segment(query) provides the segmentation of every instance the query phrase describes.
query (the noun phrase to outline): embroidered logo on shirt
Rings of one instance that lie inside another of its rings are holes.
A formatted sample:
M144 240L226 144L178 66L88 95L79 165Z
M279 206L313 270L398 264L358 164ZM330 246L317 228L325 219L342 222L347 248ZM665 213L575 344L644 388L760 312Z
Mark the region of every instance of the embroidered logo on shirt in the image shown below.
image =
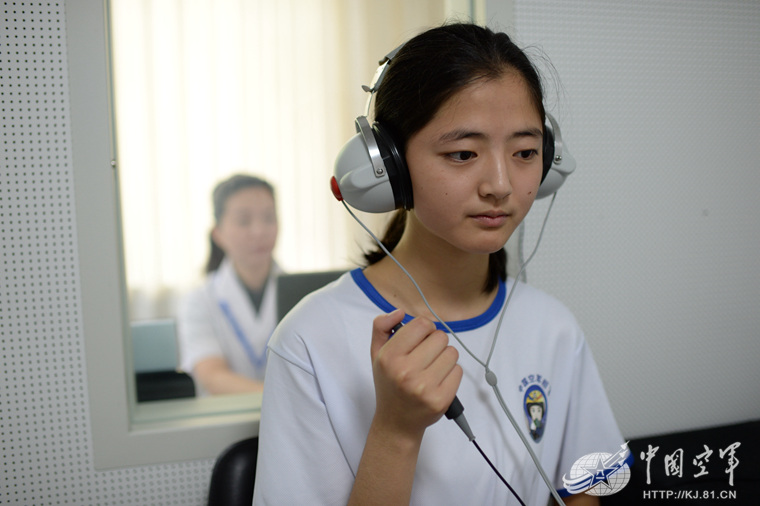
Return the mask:
M548 409L548 395L551 391L550 382L540 375L535 375L531 374L522 379L519 388L519 392L524 392L523 401L523 407L530 434L532 438L536 443L540 442L543 436L547 419Z

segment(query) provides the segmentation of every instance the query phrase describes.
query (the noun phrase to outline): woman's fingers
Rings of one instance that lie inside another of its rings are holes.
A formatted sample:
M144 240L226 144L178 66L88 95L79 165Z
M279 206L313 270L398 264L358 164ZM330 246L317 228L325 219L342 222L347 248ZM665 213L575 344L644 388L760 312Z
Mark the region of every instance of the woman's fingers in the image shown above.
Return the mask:
M372 356L378 400L385 403L396 402L400 405L406 403L418 406L428 413L433 412L439 415L447 409L456 392L462 377L461 367L457 364L458 356L457 350L449 345L448 335L437 329L432 321L424 318L417 318L393 333L392 329L403 320L403 312L395 312L377 317L373 324Z
M390 313L380 315L375 318L373 322L371 348L371 356L373 361L382 347L386 344L393 333L393 328L401 323L405 315L402 310L398 309Z

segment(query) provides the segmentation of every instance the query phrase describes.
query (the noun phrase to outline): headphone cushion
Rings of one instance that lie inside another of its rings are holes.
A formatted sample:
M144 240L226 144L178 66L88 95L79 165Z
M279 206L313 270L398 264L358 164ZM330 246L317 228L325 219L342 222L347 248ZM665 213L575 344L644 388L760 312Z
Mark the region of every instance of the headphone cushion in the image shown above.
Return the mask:
M543 161L543 171L541 181L543 182L546 178L553 163L555 148L555 139L553 131L549 127L547 120L547 127L544 128L544 135L542 151Z
M394 139L389 129L376 121L373 125L373 132L390 181L396 205L396 208L403 208L408 210L413 207L413 195L410 175L406 162L403 148Z

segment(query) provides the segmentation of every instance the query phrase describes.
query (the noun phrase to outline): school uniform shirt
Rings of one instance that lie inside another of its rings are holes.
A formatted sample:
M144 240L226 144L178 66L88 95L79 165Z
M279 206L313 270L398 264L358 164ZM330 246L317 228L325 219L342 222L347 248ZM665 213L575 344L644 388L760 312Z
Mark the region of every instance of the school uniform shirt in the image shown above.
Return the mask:
M256 380L263 380L266 366L266 346L277 323L276 296L276 278L281 270L274 263L257 313L242 282L237 275L229 259L224 259L219 268L208 276L203 286L188 294L183 300L178 313L178 338L180 350L180 368L191 375L196 364L203 359L213 357L223 357L232 371ZM199 395L206 395L201 386L196 383Z
M281 322L271 341L259 430L259 448L254 497L254 505L305 504L347 504L376 407L370 350L373 318L396 309L371 286L359 268L304 298ZM558 491L563 488L562 476L570 473L575 460L595 452L616 453L623 443L587 343L574 317L560 301L520 282L502 323L490 368L496 375L501 395ZM411 504L518 504L515 499L455 423L443 417L425 431L415 473ZM450 336L450 343L458 349L464 375L457 394L465 409L465 415L480 447L527 504L546 504L550 492L486 380L484 369ZM446 323L482 362L486 361L508 289L515 288L513 279L501 284L490 309L474 318Z
M381 296L358 269L304 298L282 321L270 343L259 436L259 452L254 499L254 505L307 504L345 504L349 496L375 410L375 396L370 351L373 318L396 309ZM555 487L563 490L563 479L577 459L596 452L616 453L624 442L614 419L595 364L583 334L569 310L555 298L519 282L502 324L489 368L496 374L501 395ZM419 455L411 498L412 505L447 504L518 504L512 495L455 423L443 417L425 430ZM526 504L546 504L550 492L486 380L484 369L450 336L450 343L458 349L464 375L457 394L478 444ZM486 361L508 289L513 290L516 283L511 279L500 285L496 299L487 311L473 319L446 322L478 359Z

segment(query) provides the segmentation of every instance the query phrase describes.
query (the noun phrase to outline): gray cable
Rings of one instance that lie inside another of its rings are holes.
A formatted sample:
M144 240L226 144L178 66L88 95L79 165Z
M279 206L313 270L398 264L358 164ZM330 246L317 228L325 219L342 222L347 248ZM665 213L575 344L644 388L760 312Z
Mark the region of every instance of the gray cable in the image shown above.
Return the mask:
M375 241L388 257L392 259L396 264L411 281L418 292L421 296L424 303L430 312L459 343L466 352L482 366L486 368L486 364L475 356L467 347L452 329L448 325L432 308L417 283L411 275L390 252L380 240L376 236L351 210L344 201L341 201L346 209L349 213Z
M495 347L496 341L506 310L513 295L518 285L518 280L524 272L525 268L535 255L541 242L546 225L557 194L556 191L553 195L549 205L540 230L539 235L533 250L529 256L528 259L523 262L517 274L514 279L513 287L509 294L501 311L500 317L497 326L486 363L485 362L484 367L488 372L490 363ZM522 254L522 238L520 244L520 254Z
M549 215L556 198L556 191L552 197L544 219L537 241L531 254L525 262L523 262L517 274L514 278L513 288L509 293L501 312L497 327L492 340L490 351L486 363L479 359L463 342L449 326L431 307L418 284L410 274L391 253L377 236L355 215L344 201L340 201L349 213L372 238L378 245L396 264L410 280L420 295L425 305L438 322L450 333L470 356L486 370L486 382L491 385L502 409L520 438L551 494L560 506L565 505L548 477L531 447L505 403L497 386L497 377L489 367L499 332L506 310L518 284L519 279L528 263L532 260L542 239ZM522 252L522 239L519 246Z

